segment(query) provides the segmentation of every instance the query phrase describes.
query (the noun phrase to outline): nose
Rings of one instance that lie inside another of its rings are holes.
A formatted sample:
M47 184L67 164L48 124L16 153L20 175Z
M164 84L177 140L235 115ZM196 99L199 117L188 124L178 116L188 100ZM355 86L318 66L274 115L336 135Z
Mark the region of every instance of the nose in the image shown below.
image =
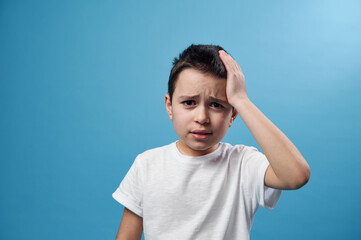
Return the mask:
M200 124L202 125L210 123L209 122L209 116L207 108L205 106L199 105L196 110L195 115L195 121Z

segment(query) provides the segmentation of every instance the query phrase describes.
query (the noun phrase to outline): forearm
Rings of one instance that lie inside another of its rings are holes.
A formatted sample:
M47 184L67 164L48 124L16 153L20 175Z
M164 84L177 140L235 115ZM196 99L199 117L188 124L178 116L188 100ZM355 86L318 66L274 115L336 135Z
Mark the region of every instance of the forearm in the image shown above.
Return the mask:
M288 138L251 102L247 96L247 92L245 82L245 78L239 66L230 55L223 51L219 51L219 55L227 71L227 85L226 90L228 102L235 108L252 134L266 156L271 166L266 172L265 183L271 186L283 189L295 189L301 187L308 181L310 173L309 167L306 161L298 150Z
M140 240L142 236L143 228L143 219L135 214L131 211L125 207L124 210L123 215L116 239L117 240Z
M233 105L252 134L270 163L273 170L278 179L286 186L291 186L288 188L296 188L300 185L304 185L308 180L310 173L310 169L306 161L302 155L292 142L247 98L240 98L232 104Z

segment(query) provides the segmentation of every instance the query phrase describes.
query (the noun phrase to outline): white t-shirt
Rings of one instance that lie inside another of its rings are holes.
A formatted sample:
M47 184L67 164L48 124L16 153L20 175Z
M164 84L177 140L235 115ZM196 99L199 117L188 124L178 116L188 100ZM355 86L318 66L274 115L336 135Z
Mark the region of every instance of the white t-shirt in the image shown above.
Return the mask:
M281 191L264 186L264 176L269 163L264 155L255 148L242 145L233 146L227 143L220 143L219 147L212 153L198 157L185 156L180 153L175 143L149 150L137 156L132 166L118 188L113 194L113 198L130 210L143 218L143 225L145 240L167 240L171 239L192 240L198 239L217 240L248 239L254 216L259 205L269 209L274 208L281 194Z

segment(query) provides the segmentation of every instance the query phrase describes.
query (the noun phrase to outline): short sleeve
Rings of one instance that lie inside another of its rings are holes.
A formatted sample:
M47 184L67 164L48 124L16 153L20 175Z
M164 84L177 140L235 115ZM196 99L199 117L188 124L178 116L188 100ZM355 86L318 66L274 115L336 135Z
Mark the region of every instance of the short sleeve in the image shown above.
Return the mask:
M268 209L273 209L276 205L280 197L282 191L278 189L271 188L264 185L264 180L266 171L269 165L268 161L264 154L263 154L253 147L246 147L242 165L244 169L244 174L246 175L246 179L249 190L255 199L258 205L264 207Z
M144 181L143 170L141 166L141 160L138 156L117 189L112 195L113 198L127 208L139 216L143 218L143 185Z

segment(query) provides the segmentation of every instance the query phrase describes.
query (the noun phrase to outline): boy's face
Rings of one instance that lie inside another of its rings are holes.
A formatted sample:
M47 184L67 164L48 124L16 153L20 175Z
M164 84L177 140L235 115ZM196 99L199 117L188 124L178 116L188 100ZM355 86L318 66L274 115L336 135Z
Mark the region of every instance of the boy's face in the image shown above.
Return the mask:
M184 70L180 73L176 82L175 90L173 94L172 102L170 102L170 97L167 93L165 99L166 108L170 118L173 122L174 130L181 140L177 142L177 147L181 153L191 156L199 156L210 153L216 149L228 130L237 114L228 103L226 95L226 79L218 78L210 74L204 74L197 70L189 68Z

